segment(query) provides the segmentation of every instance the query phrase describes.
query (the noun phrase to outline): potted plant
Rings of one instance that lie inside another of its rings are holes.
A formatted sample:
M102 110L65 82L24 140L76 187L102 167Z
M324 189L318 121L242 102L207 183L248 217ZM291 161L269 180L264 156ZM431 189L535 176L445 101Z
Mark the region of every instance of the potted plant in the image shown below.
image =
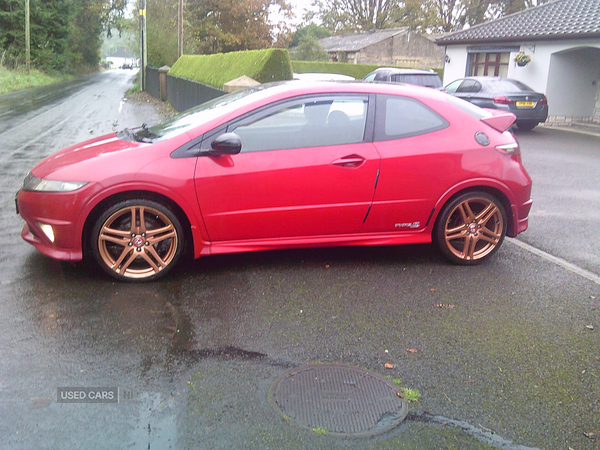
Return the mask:
M525 54L522 50L515 55L514 60L517 64L517 65L522 67L527 65L531 60L531 56Z

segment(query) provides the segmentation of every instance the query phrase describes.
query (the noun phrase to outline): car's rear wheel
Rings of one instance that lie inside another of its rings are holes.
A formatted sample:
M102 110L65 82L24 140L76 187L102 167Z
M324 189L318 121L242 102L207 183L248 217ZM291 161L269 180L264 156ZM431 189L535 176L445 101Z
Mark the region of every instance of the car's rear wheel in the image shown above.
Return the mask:
M506 234L507 225L506 212L501 202L493 196L483 192L470 192L459 196L444 207L437 222L435 233L436 241L443 254L452 261L458 264L469 265L479 264L489 258L501 245Z
M163 205L149 200L141 199L133 199L121 202L107 209L98 219L93 229L91 241L94 258L103 270L119 280L137 282L154 280L166 274L180 259L184 245L184 235L182 227L176 215Z

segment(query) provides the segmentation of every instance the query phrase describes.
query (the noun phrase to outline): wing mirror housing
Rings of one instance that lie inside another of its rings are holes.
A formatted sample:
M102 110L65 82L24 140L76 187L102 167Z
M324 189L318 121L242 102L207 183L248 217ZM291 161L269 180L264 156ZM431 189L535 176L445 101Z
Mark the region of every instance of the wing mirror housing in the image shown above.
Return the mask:
M241 138L235 133L230 132L222 134L215 138L211 143L211 150L207 151L209 155L212 156L231 155L240 153L242 146Z

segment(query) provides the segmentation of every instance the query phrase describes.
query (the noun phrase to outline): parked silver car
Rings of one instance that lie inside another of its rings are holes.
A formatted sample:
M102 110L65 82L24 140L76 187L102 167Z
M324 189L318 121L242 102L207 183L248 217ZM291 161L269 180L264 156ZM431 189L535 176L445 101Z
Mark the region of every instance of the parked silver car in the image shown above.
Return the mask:
M365 77L362 81L376 81L385 82L402 83L423 86L441 90L443 90L442 82L438 74L434 70L416 69L388 68L378 68Z

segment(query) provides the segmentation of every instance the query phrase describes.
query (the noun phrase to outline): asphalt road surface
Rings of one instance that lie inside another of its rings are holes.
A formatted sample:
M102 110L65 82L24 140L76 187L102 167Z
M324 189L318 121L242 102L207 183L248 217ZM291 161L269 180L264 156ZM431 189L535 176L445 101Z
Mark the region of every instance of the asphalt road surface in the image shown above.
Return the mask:
M428 245L419 246L282 251L211 257L183 264L160 282L133 286L110 280L92 266L62 264L45 257L20 240L21 219L14 214L14 195L27 171L41 158L85 138L159 119L151 105L123 99L132 82L133 72L115 70L54 87L0 96L1 223L0 301L0 449L490 449L600 449L600 240L598 236L600 138L544 128L519 134L525 164L534 181L534 202L529 231L506 243L489 264L470 268L449 265ZM404 423L382 434L367 438L341 438L301 428L280 415L266 402L270 385L283 372L307 363L338 363L365 368L421 393L420 401L411 403ZM62 403L60 387L72 392L106 393L105 401L116 387L120 403Z

